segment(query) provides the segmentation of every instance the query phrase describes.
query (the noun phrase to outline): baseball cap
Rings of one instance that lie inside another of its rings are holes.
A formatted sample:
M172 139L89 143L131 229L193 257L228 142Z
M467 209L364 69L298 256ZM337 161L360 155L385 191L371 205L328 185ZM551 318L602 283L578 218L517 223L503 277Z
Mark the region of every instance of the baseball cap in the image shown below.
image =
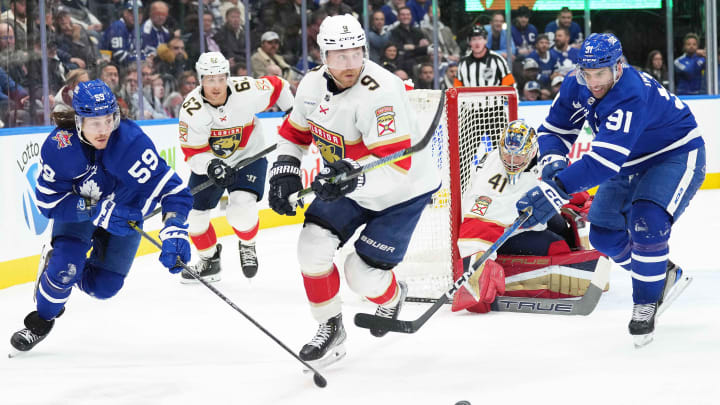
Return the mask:
M562 83L564 79L564 76L556 76L556 77L552 79L551 86L553 87L557 85Z
M539 67L538 62L531 58L526 58L523 62L523 69L525 70L535 68L535 69L539 69Z
M134 7L134 3L137 3L137 5L139 9L143 7L142 1L140 0L127 0L125 3L124 7L125 9L132 10Z
M525 84L524 89L526 91L540 91L541 89L540 84L536 81L530 81Z
M268 31L264 33L263 33L261 37L261 42L263 42L277 40L279 41L280 37L279 36L276 32L272 31Z

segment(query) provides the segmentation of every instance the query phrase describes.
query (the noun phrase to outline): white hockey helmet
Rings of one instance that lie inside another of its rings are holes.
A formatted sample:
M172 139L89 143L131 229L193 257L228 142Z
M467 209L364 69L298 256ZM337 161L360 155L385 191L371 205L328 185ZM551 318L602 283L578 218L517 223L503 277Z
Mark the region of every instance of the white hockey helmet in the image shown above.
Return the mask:
M195 65L199 81L202 82L203 76L210 75L217 75L224 74L229 76L230 70L229 61L219 52L207 52L202 54L201 54Z
M366 37L365 32L356 18L349 14L339 15L326 17L321 24L317 38L318 45L321 51L323 63L327 64L327 51L350 49L360 47L364 47L365 59L368 58L367 54Z

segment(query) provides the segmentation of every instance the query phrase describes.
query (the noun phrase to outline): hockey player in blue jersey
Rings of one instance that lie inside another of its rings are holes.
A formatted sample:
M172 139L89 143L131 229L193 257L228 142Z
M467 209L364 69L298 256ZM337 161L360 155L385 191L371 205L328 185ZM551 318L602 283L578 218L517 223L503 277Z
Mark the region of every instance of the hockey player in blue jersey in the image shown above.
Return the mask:
M632 277L634 306L629 328L638 348L653 340L655 316L689 283L689 277L682 277L682 270L668 259L671 228L689 204L705 177L705 146L699 129L690 108L650 76L621 63L622 50L620 42L613 34L592 34L583 44L574 80L565 80L551 108L548 116L538 131L542 181L517 202L519 211L532 206L532 214L523 227L545 222L569 199L568 195L600 185L588 216L591 223L590 238L592 245L629 271ZM566 156L586 120L595 135L591 151L569 166Z
M181 272L176 259L188 262L190 258L186 219L192 205L192 196L182 181L158 154L150 138L132 121L121 119L115 97L107 85L99 80L79 83L73 99L73 111L53 115L57 126L46 139L41 149L42 169L36 189L37 202L42 214L54 220L52 231L52 250L46 255L35 289L36 309L24 318L25 327L11 336L11 344L17 351L28 351L47 336L54 324L54 319L62 314L74 286L97 299L109 299L120 290L131 266L141 237L128 223L132 220L142 227L142 218L158 204L162 205L164 227L160 233L162 242L161 263L173 273ZM93 253L85 257L91 247Z

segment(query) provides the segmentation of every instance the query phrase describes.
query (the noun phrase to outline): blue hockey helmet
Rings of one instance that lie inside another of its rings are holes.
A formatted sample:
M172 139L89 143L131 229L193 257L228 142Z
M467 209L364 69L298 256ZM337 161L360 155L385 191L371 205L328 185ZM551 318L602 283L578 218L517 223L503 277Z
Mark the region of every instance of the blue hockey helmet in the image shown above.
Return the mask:
M505 168L510 184L516 184L518 177L528 166L536 154L538 148L536 131L531 125L527 124L525 120L519 119L509 123L501 136L498 148L501 160Z
M622 47L620 41L615 35L608 33L593 33L584 41L580 50L581 52L577 63L581 68L590 69L615 66L615 65L622 55Z
M113 114L114 122L113 130L118 127L120 118L118 104L115 96L109 87L102 81L97 79L91 81L81 82L75 87L72 103L73 108L76 114L75 118L77 131L80 139L87 143L90 143L83 137L82 130L83 118L98 117Z

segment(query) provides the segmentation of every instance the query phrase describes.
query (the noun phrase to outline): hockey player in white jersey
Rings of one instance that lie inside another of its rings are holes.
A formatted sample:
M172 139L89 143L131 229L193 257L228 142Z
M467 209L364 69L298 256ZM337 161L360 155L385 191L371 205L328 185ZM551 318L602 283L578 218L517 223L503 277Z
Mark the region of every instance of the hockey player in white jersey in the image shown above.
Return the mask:
M581 218L589 209L588 193L584 192L575 195L572 201L566 205L563 215L557 214L545 224L539 224L512 236L473 275L470 279L453 297L453 312L465 309L471 312L486 313L497 295L561 298L581 296L587 287L577 287L589 283L598 260L602 254L583 245L577 231L580 226L588 227ZM472 177L470 186L463 196L462 204L463 218L459 232L458 247L465 269L485 252L505 231L518 215L514 204L529 190L538 184L540 174L537 163L537 132L523 120L516 120L508 124L499 141L497 149L485 154ZM557 281L562 275L562 283Z
M266 76L256 79L249 77L229 77L229 63L221 53L209 52L201 55L195 66L201 85L187 95L180 112L179 121L179 138L182 150L192 172L189 182L190 188L211 179L214 185L195 194L193 208L188 218L190 236L198 251L201 260L193 267L207 282L220 280L220 257L222 246L217 243L216 233L210 221L210 213L217 205L225 190L230 194L226 217L239 239L239 250L243 274L249 278L255 277L258 267L254 240L259 228L257 203L263 196L268 160L262 158L238 170L233 167L240 161L256 154L266 147L268 142L263 136L260 122L254 115L276 105L284 111L292 107L293 97L286 80L273 76ZM183 271L181 281L188 283L196 281L187 271Z
M368 59L365 33L356 19L349 15L326 17L321 26L318 38L324 65L309 72L299 84L293 111L281 126L277 160L270 171L269 204L279 214L295 215L295 208L289 201L289 195L302 189L300 159L309 145L315 141L324 161L324 167L312 184L316 197L305 213L305 222L299 238L298 257L311 312L320 325L315 337L300 350L300 358L323 366L344 356L345 331L342 322L339 272L333 260L337 248L345 243L361 225L365 226L344 264L345 279L353 291L378 305L376 314L390 318L397 318L406 293L405 285L397 281L392 270L403 258L416 223L434 191L439 188L440 180L429 148L411 156L368 172L356 178L333 184L325 180L415 144L422 136L401 80ZM370 330L374 336L384 336L385 330Z

